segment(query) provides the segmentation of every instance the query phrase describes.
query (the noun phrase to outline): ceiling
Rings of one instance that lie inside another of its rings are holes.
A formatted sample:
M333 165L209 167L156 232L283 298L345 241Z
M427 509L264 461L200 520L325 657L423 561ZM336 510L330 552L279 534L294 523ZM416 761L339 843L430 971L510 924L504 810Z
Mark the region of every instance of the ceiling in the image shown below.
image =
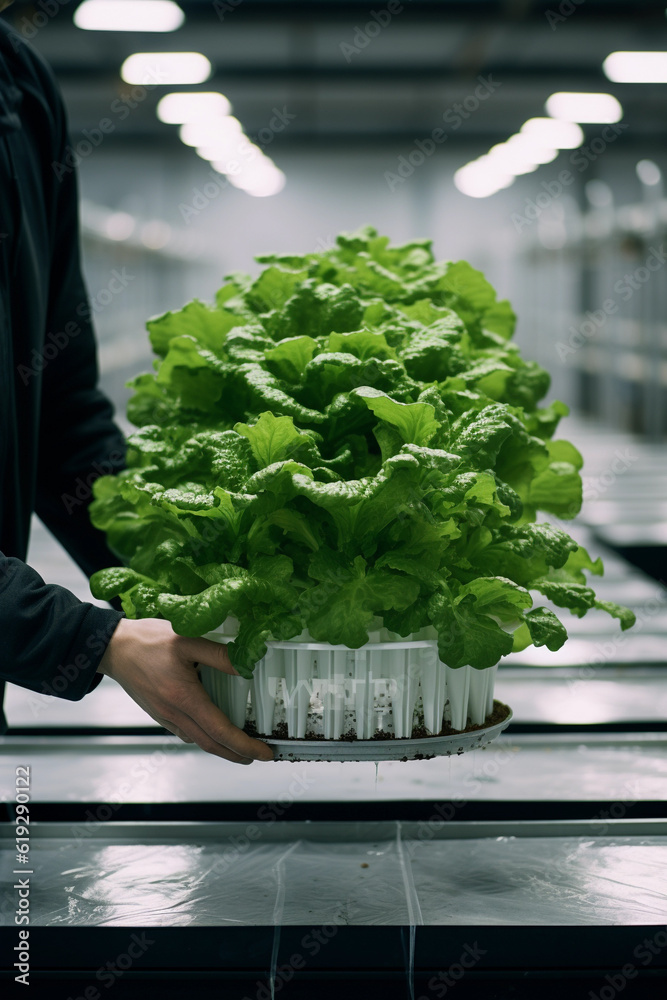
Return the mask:
M29 3L17 2L2 15L31 39L55 69L66 97L72 133L92 127L108 114L114 100L132 90L119 77L120 63L133 51L195 50L207 55L215 71L202 89L219 89L231 100L235 113L250 136L268 124L275 106L295 115L280 143L348 144L404 136L414 140L442 124L443 113L474 92L480 76L498 84L492 100L484 101L462 124L459 137L477 145L503 141L529 117L543 114L544 100L556 90L603 90L615 94L624 106L629 127L623 143L664 142L667 117L667 85L612 85L602 74L601 61L614 49L654 49L667 47L666 3L560 0L544 3L516 0L500 3L407 0L386 26L365 32L371 11L387 12L387 0L375 4L252 0L178 0L186 15L185 23L176 33L160 34L81 31L71 23L76 0L59 0L58 12L39 30L33 26L45 0ZM160 123L154 109L165 88L155 87L117 127L112 141L141 140L177 148L176 128Z

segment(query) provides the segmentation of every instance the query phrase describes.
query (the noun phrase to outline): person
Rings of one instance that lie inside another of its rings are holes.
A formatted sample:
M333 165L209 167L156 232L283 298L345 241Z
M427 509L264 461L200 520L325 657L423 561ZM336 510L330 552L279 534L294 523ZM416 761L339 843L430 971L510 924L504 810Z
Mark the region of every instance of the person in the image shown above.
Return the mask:
M31 514L38 516L88 576L101 567L117 564L102 533L93 528L87 515L92 483L98 474L121 470L125 459L124 439L113 419L113 406L99 389L96 350L88 300L79 265L77 179L68 145L65 110L54 77L45 62L21 36L0 18L0 485L0 704L6 680L38 692L78 701L95 688L105 674L115 680L153 719L186 742L196 743L205 751L239 763L273 759L272 748L235 727L211 701L200 683L195 664L203 663L227 673L235 673L225 646L202 638L176 636L167 620L129 620L119 611L82 602L64 588L44 581L26 562ZM2 733L8 729L2 714Z

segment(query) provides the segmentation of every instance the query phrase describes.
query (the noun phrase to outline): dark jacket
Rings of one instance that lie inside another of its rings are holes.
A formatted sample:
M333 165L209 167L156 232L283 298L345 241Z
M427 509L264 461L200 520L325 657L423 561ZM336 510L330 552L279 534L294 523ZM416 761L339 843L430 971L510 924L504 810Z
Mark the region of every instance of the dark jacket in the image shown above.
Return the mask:
M68 146L64 108L55 80L42 58L15 32L0 20L0 679L75 701L83 697L102 677L95 671L121 614L82 602L62 587L46 582L25 563L31 514L34 510L86 573L118 563L106 547L104 535L89 524L90 483L103 471L116 471L124 465L125 447L108 399L99 391L96 351L87 296L79 267L77 185Z

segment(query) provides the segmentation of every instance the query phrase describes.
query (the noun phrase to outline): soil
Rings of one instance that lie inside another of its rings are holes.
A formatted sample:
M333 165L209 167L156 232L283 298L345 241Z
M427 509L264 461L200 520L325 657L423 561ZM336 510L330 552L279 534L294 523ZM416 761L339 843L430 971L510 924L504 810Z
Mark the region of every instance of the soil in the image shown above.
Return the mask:
M486 718L483 724L468 725L464 730L455 730L446 724L438 734L429 733L422 724L414 725L410 739L427 739L439 736L458 735L488 728L505 720L510 711L508 706L494 699L492 712ZM271 734L271 738L282 740L289 740L295 743L306 741L325 741L324 735L308 731L303 738L289 738L287 724L282 722L276 726ZM377 729L371 738L373 740L403 740L391 733ZM260 734L253 723L248 721L243 730L252 737L266 738L266 734ZM342 735L339 740L326 742L357 742L356 730L350 730ZM419 755L416 759L427 759L435 755Z

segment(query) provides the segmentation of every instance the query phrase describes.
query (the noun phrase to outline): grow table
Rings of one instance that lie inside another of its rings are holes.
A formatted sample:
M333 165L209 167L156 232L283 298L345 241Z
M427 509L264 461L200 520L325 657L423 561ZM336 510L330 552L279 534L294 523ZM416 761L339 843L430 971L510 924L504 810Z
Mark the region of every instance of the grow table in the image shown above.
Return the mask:
M655 997L655 977L667 974L667 949L660 946L667 919L667 820L661 794L667 784L667 734L620 734L503 735L492 747L456 759L382 764L376 794L371 764L253 765L253 783L244 771L168 737L88 737L85 742L73 737L7 737L0 746L0 758L10 770L19 758L32 768L32 908L33 984L56 996L78 998L89 987L102 987L96 972L138 942L151 942L123 974L123 997L180 996L193 981L200 997L269 999L271 970L292 977L278 993L294 998L339 996L350 980L363 981L364 996L407 996L412 956L416 998L439 996L427 983L471 961L457 994L462 997L515 997L556 996L580 982L582 999L604 987L606 972L630 961L638 967L632 995ZM166 761L117 802L122 780L148 765L160 749ZM4 879L15 867L11 824L4 824L0 851ZM5 905L0 932L3 956L17 939L11 910ZM646 939L657 950L646 967L633 953ZM282 803L296 777L289 808L273 811L267 802ZM625 819L610 819L620 802Z
M416 974L418 992L433 977L466 968L467 984L498 981L520 969L530 977L547 976L565 964L604 987L601 969L617 967L619 956L653 978L667 970L667 823L661 819L601 821L501 822L444 822L433 815L428 822L282 822L253 827L247 823L157 822L108 822L83 832L80 824L36 823L32 835L33 884L30 939L36 973L42 969L51 981L75 970L80 990L97 982L96 971L134 946L135 955L125 981L143 988L166 973L185 974L201 988L228 981L226 996L242 998L231 983L255 982L256 995L269 996L272 973L288 995L302 996L307 983L324 997L322 976L330 983L357 975L371 975L370 984L393 981L395 986ZM14 869L11 830L4 829L0 852L4 870ZM17 929L4 925L0 934L5 955Z

